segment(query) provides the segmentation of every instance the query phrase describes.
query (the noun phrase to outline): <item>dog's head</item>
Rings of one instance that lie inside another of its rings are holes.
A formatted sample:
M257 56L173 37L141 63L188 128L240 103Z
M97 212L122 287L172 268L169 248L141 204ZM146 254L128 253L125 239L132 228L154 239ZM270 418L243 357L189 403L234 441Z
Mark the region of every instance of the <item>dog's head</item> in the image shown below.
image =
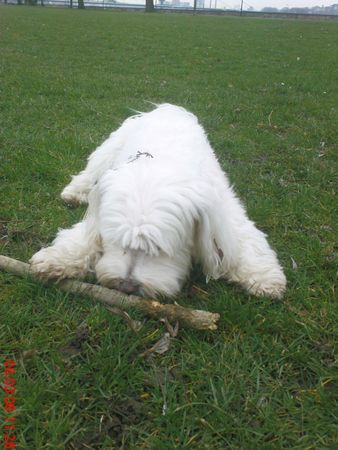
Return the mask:
M142 161L135 171L132 164L117 171L108 171L100 181L94 203L99 204L96 214L98 218L97 225L103 245L103 254L95 268L98 280L102 285L121 290L126 293L153 297L159 295L174 296L182 287L189 274L193 256L201 263L206 273L217 278L220 262L220 251L215 243L206 211L214 204L208 200L211 198L209 183L202 183L201 179L196 179L196 183L186 182L186 167L184 173L170 174L167 184L162 182L166 172L159 173L155 171L150 179L149 170L142 171Z
M103 255L96 266L96 273L99 283L107 287L117 289L128 294L132 294L144 296L155 297L159 295L172 296L176 294L181 288L189 272L190 264L190 255L186 254L182 251L170 257L159 248L157 255L148 253L140 249L136 250L128 248L123 248L117 244L113 244L109 248Z
M190 271L193 240L194 216L194 203L189 192L183 192L182 183L172 182L171 189L159 182L156 174L149 180L149 171L142 172L142 164L138 164L137 174L132 166L107 174L101 179L99 189L98 227L103 244L103 256L98 262L95 269L98 280L101 284L124 291L124 292L153 297L158 295L173 296L180 290Z

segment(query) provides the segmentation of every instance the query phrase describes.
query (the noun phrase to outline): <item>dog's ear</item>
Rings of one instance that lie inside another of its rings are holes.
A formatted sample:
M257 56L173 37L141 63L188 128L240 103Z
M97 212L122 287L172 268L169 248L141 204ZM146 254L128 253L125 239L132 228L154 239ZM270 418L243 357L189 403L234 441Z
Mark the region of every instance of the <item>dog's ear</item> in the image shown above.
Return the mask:
M229 221L229 217L227 217L225 204L216 200L199 212L199 216L195 228L195 236L194 255L198 262L202 265L203 271L207 278L212 278L217 279L226 275L232 264L235 252L236 240L232 238L231 227Z

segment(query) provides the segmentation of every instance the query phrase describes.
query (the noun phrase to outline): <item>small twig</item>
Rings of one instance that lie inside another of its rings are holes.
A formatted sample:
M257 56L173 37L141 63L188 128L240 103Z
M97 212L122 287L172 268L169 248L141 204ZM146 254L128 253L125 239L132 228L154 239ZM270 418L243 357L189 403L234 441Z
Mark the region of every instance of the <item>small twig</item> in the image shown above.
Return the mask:
M138 151L134 157L128 161L128 164L133 162L137 160L142 156L146 156L148 158L152 158L153 160L154 156L147 152L144 152Z
M126 163L119 167L114 168L113 171L117 171L122 167L123 167L127 164L133 163L134 162L143 156L144 156L147 158L154 158L153 155L147 152L142 152L138 151L135 156L131 156L127 163Z
M183 307L177 304L163 304L157 301L145 299L132 295L128 296L118 291L105 288L100 286L82 282L75 280L64 280L57 283L57 287L62 291L79 294L87 295L106 305L120 308L124 310L137 310L148 316L158 319L165 318L170 322L174 323L178 321L182 327L188 327L200 330L217 330L217 321L220 317L218 313L213 313L201 310L194 310ZM20 261L4 256L0 255L0 269L13 273L19 276L23 276L28 274L34 277L29 265Z

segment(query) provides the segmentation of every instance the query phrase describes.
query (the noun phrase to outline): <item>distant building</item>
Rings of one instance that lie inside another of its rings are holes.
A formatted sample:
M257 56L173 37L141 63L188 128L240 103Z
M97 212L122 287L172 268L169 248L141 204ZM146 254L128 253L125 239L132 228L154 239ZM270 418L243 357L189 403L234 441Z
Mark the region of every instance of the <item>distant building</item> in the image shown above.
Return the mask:
M173 7L188 8L191 6L189 2L178 0L172 0L171 6Z

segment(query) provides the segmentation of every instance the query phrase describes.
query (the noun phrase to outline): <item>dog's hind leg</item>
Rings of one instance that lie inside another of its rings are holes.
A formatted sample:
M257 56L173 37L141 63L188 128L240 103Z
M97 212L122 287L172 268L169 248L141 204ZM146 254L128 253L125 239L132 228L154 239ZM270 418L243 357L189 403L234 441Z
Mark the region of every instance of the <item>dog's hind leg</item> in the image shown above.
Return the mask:
M117 150L121 147L122 139L121 127L120 129L112 133L108 139L89 156L86 168L77 175L73 176L71 181L64 189L61 194L62 200L66 203L75 206L79 204L86 204L88 201L88 196L93 187L106 170L113 166Z

